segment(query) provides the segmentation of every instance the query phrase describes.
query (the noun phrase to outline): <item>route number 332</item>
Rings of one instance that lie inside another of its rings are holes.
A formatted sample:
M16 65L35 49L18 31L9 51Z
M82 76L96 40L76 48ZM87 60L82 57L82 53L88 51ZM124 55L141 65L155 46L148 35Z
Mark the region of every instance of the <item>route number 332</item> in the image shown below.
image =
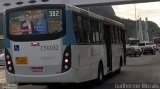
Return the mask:
M56 17L60 16L60 11L56 10L52 11L49 11L49 16L52 17Z

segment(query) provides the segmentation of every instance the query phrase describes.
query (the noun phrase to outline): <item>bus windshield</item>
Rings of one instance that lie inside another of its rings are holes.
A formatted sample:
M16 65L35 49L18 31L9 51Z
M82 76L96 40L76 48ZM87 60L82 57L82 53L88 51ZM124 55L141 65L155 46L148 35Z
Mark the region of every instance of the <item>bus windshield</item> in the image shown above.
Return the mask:
M62 10L63 9L34 9L36 10L31 10L19 11L11 12L9 15L9 34L12 35L36 35L45 34L58 33L62 31L63 29L62 11Z

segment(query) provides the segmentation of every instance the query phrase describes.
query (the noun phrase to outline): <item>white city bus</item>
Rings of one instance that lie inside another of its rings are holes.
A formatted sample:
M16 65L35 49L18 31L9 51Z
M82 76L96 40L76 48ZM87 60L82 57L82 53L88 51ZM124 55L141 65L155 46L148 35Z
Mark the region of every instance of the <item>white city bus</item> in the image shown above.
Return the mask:
M9 8L4 11L4 22L5 26L4 33L5 60L6 70L6 78L8 82L21 84L24 83L28 84L41 83L79 83L83 82L97 79L98 82L102 82L105 74L106 75L115 71L120 71L121 67L124 63L125 59L124 53L125 45L125 35L124 26L120 23L87 11L74 6L63 4L38 4L34 5L33 4L29 5L20 5L13 8Z

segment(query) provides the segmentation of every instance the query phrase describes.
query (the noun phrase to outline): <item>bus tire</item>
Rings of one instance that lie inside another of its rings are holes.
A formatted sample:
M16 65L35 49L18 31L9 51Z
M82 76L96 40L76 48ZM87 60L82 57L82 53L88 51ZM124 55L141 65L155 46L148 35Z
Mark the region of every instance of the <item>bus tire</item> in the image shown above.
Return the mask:
M104 79L104 74L102 61L101 63L100 61L98 69L98 73L97 84L99 85L103 83Z

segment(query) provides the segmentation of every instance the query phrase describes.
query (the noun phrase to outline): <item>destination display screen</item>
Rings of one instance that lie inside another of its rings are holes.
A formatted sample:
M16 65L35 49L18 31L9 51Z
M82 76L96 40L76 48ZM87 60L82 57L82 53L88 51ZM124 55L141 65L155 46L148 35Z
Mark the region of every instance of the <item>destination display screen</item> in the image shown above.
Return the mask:
M63 29L62 11L62 10L63 9L38 9L34 10L30 10L20 11L13 12L9 14L9 34L12 35L35 35L44 34L57 33L62 31Z

